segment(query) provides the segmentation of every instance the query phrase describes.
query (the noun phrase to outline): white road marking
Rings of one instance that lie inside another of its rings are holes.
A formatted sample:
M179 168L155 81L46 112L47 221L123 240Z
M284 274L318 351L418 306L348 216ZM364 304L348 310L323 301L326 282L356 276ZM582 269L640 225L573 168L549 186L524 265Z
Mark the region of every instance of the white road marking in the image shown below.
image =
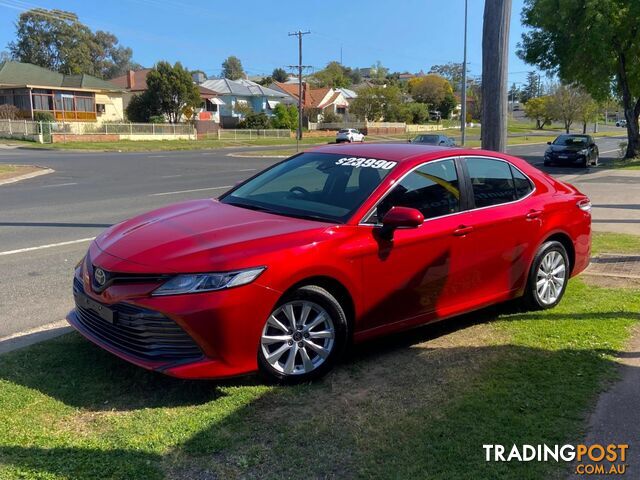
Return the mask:
M599 152L599 154L605 154L610 153L617 152L620 150L618 149L614 149L612 150L611 150Z
M146 158L165 158L169 155L151 155Z
M214 187L195 189L178 191L168 192L157 193L148 195L149 196L162 196L178 194L195 192L213 190L232 188L232 185L225 185L227 186Z
M169 175L163 176L160 178L175 178L184 176L181 174L177 174L179 175Z
M96 237L91 237L69 241L39 246L1 252L0 251L0 256L4 256L22 253L39 250L69 245L86 242L93 240Z
M79 183L75 182L71 182L67 183L58 184L50 185L45 185L41 187L43 188L51 188L56 187L69 186L76 185Z
M236 170L239 172L246 172L250 171L254 171L258 170L254 168L252 169L244 169Z

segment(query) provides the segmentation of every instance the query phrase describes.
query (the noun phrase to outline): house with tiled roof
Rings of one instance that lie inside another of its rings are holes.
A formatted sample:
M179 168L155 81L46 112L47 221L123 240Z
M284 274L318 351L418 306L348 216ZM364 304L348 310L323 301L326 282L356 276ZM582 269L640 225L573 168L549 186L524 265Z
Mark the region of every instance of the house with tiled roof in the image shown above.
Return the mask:
M358 95L354 92L347 89L335 89L330 87L312 88L307 82L303 82L302 86L303 96L303 108L305 112L305 116L312 122L321 121L324 114L331 112L340 115L344 115L348 113L349 102ZM271 87L289 95L296 104L299 96L299 85L297 84L274 82Z
M124 90L124 107L125 109L134 95L140 94L148 89L147 82L147 75L153 69L147 68L136 70L130 70L124 75L112 79L111 82L117 85ZM207 120L220 123L219 111L219 107L222 103L219 93L203 86L199 83L198 88L202 102L201 106L196 112L196 118L199 120Z
M84 121L100 123L104 121L121 121L124 115L123 104L123 91L115 84L87 74L67 75L52 71L32 64L9 61L0 64L0 105L12 105L18 108L19 117L32 120L37 112L50 113L57 121Z
M232 80L224 78L210 79L204 81L201 86L218 92L221 101L220 108L220 117L222 125L226 127L234 127L244 116L243 112L248 108L257 113L264 113L271 117L276 104L285 102L288 96L281 91L262 86L255 82L246 79Z

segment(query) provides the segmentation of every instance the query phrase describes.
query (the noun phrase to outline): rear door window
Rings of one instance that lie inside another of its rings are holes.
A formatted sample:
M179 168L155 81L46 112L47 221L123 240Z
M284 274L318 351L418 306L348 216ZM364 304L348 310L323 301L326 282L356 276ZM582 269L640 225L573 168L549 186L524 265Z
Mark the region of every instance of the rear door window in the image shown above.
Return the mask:
M471 183L473 196L476 208L491 206L510 202L516 200L516 191L510 166L507 162L495 159L481 158L467 158L466 162Z

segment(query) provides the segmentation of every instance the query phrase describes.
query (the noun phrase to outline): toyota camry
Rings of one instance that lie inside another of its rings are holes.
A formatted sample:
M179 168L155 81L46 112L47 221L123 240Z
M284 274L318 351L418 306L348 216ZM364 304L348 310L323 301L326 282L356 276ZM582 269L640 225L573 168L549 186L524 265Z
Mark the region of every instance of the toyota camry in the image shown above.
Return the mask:
M326 374L352 344L518 298L530 309L547 309L559 304L569 280L588 266L591 237L590 200L574 187L544 174L523 160L495 152L402 144L324 146L295 156L268 168L215 199L193 200L161 208L114 225L97 237L76 269L73 286L76 307L67 319L88 340L131 363L180 378L223 378L258 371L272 381L289 382L305 381Z

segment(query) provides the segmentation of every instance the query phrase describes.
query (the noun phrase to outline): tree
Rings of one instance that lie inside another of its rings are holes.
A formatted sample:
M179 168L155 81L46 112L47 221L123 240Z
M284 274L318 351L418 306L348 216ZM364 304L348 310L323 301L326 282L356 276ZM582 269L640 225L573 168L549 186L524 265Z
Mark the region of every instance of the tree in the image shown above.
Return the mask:
M350 86L351 82L351 79L347 73L346 68L342 66L339 62L333 61L328 63L326 67L312 75L310 79L315 87L324 87L341 88Z
M443 118L448 118L455 107L457 103L451 85L447 79L435 74L430 74L420 78L412 79L409 83L409 87L412 97L418 102L427 104L430 108L434 108L441 112Z
M132 50L118 44L118 39L111 33L100 31L92 32L90 28L80 22L76 14L67 11L36 8L20 14L16 27L16 40L8 45L12 59L22 62L30 63L65 74L76 74L85 73L105 78L112 78L123 73L130 68L139 68L139 65L132 62Z
M199 92L188 71L184 69L180 62L176 62L172 67L169 62L161 61L148 73L147 77L148 95L152 98L156 99L159 111L167 117L169 122L173 123L177 123L181 117L185 108L188 107L196 108L201 102Z
M286 71L282 68L275 68L272 73L271 76L272 77L274 81L281 82L286 82L288 79L288 75Z
M269 117L263 112L255 113L257 112L251 112L245 116L245 117L238 125L239 128L255 129L258 130L267 129L271 127L271 123Z
M540 75L533 71L529 71L527 75L527 79L521 93L521 101L526 103L530 99L539 97L543 95L541 86Z
M126 117L131 122L146 123L150 122L151 117L160 116L160 109L156 97L149 93L149 91L142 92L144 93L134 95L130 100L125 110Z
M599 106L597 102L592 98L590 94L582 89L580 89L578 93L578 110L577 119L583 124L582 133L586 135L588 123L596 121L598 114Z
M384 67L381 61L377 61L370 69L370 78L373 83L376 83L381 85L385 83L387 78L388 72L389 74L388 68Z
M563 122L566 133L570 133L570 129L573 123L578 117L580 106L580 95L578 89L573 86L570 86L561 84L552 95L549 96L549 103L550 112L555 119Z
M273 112L274 114L272 122L274 128L296 130L298 123L298 114L297 107L293 105L287 106L279 102L275 107Z
M556 75L565 83L578 83L596 100L602 100L614 93L621 96L627 124L627 147L625 157L630 158L640 155L640 128L638 118L640 114L640 63L637 58L640 47L640 33L638 23L640 16L640 2L633 0L600 0L596 2L559 2L555 0L526 0L522 14L522 23L531 30L524 34L517 54L527 62ZM567 21L571 23L571 28L566 28Z
M460 92L462 87L463 71L463 67L462 63L449 62L449 63L441 65L436 65L432 66L429 72L430 73L436 74L448 80L452 87L454 92Z
M550 101L549 97L538 97L529 99L524 105L524 110L526 117L536 121L536 128L540 130L544 129L544 126L551 123L553 119L553 115L550 109Z
M385 117L385 113L391 113L402 101L402 96L400 90L394 86L387 87L378 85L361 88L358 93L358 97L353 100L349 111L359 119L366 120L375 121Z
M7 104L2 104L0 107L0 120L15 120L18 118L19 110L16 106Z
M245 73L242 66L241 62L239 58L235 56L229 56L222 64L222 77L232 80L236 80L241 79L245 77Z

